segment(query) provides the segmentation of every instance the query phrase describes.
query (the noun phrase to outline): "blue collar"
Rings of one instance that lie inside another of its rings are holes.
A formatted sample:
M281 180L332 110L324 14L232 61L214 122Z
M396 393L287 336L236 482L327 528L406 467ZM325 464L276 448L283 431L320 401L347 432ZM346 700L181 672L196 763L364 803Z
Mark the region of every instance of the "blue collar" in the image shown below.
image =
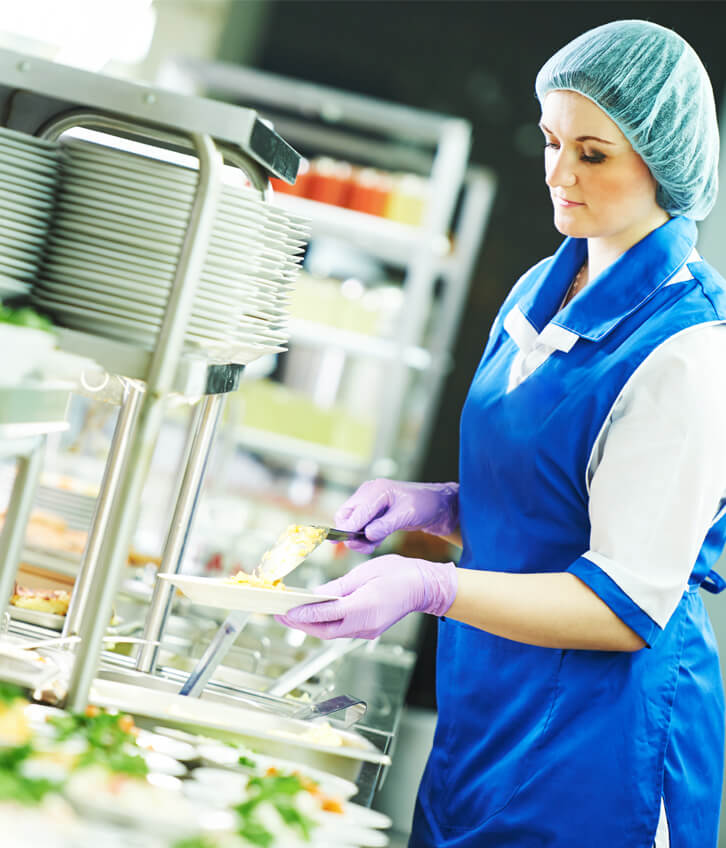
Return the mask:
M634 245L604 272L592 281L558 314L559 308L572 280L586 259L586 240L571 238L565 240L550 261L535 271L532 285L516 306L538 334L550 323L593 342L601 339L626 317L637 309L684 265L696 242L697 228L692 220L679 216L671 219Z

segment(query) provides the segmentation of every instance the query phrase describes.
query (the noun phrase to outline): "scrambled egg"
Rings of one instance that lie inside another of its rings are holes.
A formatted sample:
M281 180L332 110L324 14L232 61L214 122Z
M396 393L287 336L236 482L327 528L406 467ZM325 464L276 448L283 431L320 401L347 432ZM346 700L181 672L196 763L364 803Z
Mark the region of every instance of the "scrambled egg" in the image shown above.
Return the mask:
M281 570L283 575L287 573L304 560L326 537L326 532L325 528L306 525L289 525L271 549L264 554L255 573L269 574L273 575Z
M226 582L237 585L243 584L258 588L273 589L287 589L281 579L275 579L254 573L250 574L241 570L228 578Z

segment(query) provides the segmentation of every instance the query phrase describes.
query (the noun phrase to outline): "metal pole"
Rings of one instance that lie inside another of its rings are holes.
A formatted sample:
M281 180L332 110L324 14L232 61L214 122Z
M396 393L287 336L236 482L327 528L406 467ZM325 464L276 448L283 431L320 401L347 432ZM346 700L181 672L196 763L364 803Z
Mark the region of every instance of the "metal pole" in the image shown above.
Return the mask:
M36 446L17 460L18 466L5 518L5 523L0 538L0 613L5 612L11 595L21 557L27 525L40 476L47 437L43 436L38 439Z
M87 703L89 691L97 670L102 646L101 640L111 613L113 600L125 565L140 506L141 496L165 410L165 398L172 387L196 290L196 284L201 272L213 226L221 182L222 160L209 135L194 135L199 161L199 177L190 219L147 380L147 391L142 402L138 424L130 445L126 467L122 469L117 498L111 516L107 535L89 598L89 606L94 614L85 615L79 627L80 642L69 683L67 706L73 710L83 710Z
M188 457L168 535L165 544L159 573L173 574L179 572L190 534L214 437L225 395L207 395L199 404L195 418L195 426L190 429L191 442L186 453ZM157 580L146 619L144 637L151 643L159 641L164 630L172 603L174 587L165 581ZM158 658L159 645L146 643L140 650L136 667L139 671L154 672Z
M119 412L89 535L82 562L75 583L63 630L63 635L77 635L84 616L94 574L96 570L120 481L123 468L126 462L138 416L144 391L143 383L133 381L125 381L124 390L124 400Z

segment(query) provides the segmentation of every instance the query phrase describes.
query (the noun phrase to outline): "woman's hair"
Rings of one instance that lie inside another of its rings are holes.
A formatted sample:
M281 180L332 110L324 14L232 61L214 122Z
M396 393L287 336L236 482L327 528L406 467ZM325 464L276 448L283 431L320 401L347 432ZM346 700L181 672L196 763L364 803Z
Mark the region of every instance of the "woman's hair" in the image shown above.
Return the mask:
M718 189L719 134L712 87L706 71L692 47L674 31L646 21L623 19L587 31L563 47L548 60L538 73L534 86L541 105L551 90L571 90L588 97L614 121L646 164L657 183L656 201L667 213L700 220L706 217L714 205Z

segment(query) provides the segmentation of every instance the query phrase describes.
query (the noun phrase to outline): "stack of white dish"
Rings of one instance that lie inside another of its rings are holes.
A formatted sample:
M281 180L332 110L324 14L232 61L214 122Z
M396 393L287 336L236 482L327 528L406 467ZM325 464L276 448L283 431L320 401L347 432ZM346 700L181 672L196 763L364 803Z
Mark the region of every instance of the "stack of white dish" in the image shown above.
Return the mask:
M191 168L77 139L63 139L64 162L55 214L41 271L33 290L34 304L52 314L60 325L122 340L150 349L155 346L194 197L197 173ZM266 204L254 190L241 186L223 185L214 226L185 337L185 346L196 348L212 361L247 363L265 353L279 351L287 339L288 297L297 273L307 234L305 222Z
M28 293L38 270L42 250L47 236L60 165L59 145L27 134L0 127L0 298Z

